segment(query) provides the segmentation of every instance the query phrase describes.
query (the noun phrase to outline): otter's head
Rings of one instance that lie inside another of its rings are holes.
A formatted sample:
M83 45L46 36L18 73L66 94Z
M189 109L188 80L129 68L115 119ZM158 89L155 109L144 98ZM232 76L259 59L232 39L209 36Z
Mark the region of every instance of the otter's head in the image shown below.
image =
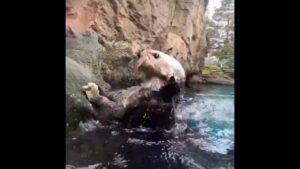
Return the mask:
M138 52L138 59L136 65L136 69L137 69L145 73L147 77L158 77L165 80L169 80L173 75L177 82L184 82L185 80L185 72L181 64L173 57L162 52L155 50L148 49Z

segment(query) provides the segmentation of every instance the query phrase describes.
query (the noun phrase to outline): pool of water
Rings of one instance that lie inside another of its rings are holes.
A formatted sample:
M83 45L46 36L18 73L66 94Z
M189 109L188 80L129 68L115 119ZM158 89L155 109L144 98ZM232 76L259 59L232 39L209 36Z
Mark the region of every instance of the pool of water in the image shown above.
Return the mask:
M234 168L234 90L233 86L210 86L203 86L200 91L186 89L179 105L176 111L176 124L171 130L155 131L146 128L128 129L120 128L118 124L104 125L96 121L92 121L80 125L82 130L67 134L66 143L66 164L79 168L102 168L159 169L209 169Z

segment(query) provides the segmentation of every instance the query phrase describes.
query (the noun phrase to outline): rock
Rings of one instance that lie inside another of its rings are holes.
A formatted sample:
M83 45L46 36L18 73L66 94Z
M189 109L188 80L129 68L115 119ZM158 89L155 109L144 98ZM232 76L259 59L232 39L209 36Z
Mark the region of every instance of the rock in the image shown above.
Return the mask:
M82 92L82 86L86 84L91 81L98 83L100 86L109 87L104 81L98 80L88 67L85 67L84 65L77 62L72 59L67 57L66 60L66 121L69 125L67 126L71 129L75 129L78 125L80 121L83 121L89 119L95 113L91 105L88 101L85 96Z
M213 84L228 85L234 85L234 80L232 79L228 79L220 77L215 77L217 78L205 78L206 83L205 81L205 83L209 84Z
M188 76L187 83L189 85L196 84L200 84L204 83L204 81L203 77L200 76L200 74L192 74Z
M131 70L127 65L130 60L136 57L135 54L140 48L150 48L162 51L173 56L182 63L187 72L199 72L199 70L204 63L204 57L207 51L207 45L205 29L205 13L207 2L206 0L188 0L184 1L172 0L165 1L151 0L144 1L128 0L84 0L67 0L66 17L66 29L68 38L78 39L79 43L67 45L67 48L77 49L82 54L71 54L74 55L81 55L84 57L75 59L86 59L90 60L94 59L94 62L90 62L92 68L94 64L98 64L93 71L102 71L103 78L108 81L113 81L117 79L121 81L131 82L139 80L138 84L143 77L137 74L133 74ZM78 49L82 45L86 47ZM90 31L90 36L88 33L82 34ZM89 53L87 57L84 53Z
M204 84L209 84L226 85L234 85L234 80L232 77L228 76L227 76L221 72L220 73L217 69L215 72L213 71L212 70L210 75L206 75L204 76L196 73L190 74L187 77L186 86L196 89L201 89L201 85Z
M201 85L205 83L205 80L200 74L194 73L190 74L188 74L186 82L186 86L195 90L201 90Z
M98 79L104 84L104 80L110 82L110 84L137 84L143 80L143 74L138 74L128 65L134 56L128 49L123 49L112 46L109 41L103 40L104 38L96 33L87 31L87 32L76 33L76 37L72 36L66 36L66 56L81 64L85 65L92 73ZM118 42L119 46L123 43Z

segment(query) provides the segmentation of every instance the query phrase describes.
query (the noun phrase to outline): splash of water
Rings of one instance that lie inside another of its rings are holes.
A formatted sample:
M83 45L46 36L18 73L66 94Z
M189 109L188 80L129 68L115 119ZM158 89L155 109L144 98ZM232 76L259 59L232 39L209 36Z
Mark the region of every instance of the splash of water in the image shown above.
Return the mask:
M189 100L181 105L178 112L177 117L178 119L186 121L188 126L193 129L196 134L196 138L190 138L188 139L191 144L199 148L199 149L216 153L226 154L228 151L233 149L234 141L234 97L233 92L228 91L226 92L215 90L212 92L200 93L194 94L193 100Z

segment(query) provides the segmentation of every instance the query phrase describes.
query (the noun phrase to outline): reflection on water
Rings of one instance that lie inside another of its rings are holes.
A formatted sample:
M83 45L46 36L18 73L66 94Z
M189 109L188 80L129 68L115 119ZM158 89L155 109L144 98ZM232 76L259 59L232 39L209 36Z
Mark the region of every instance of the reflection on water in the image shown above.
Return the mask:
M133 129L126 129L120 128L118 124L113 124L105 126L98 122L92 121L86 124L81 124L81 128L85 131L92 130L88 132L79 131L67 134L67 164L78 167L88 168L137 168L150 169L167 168L172 169L225 168L233 168L234 158L234 92L233 87L227 86L206 86L199 92L191 90L186 90L176 113L177 121L173 129L166 131L155 131L143 128Z

